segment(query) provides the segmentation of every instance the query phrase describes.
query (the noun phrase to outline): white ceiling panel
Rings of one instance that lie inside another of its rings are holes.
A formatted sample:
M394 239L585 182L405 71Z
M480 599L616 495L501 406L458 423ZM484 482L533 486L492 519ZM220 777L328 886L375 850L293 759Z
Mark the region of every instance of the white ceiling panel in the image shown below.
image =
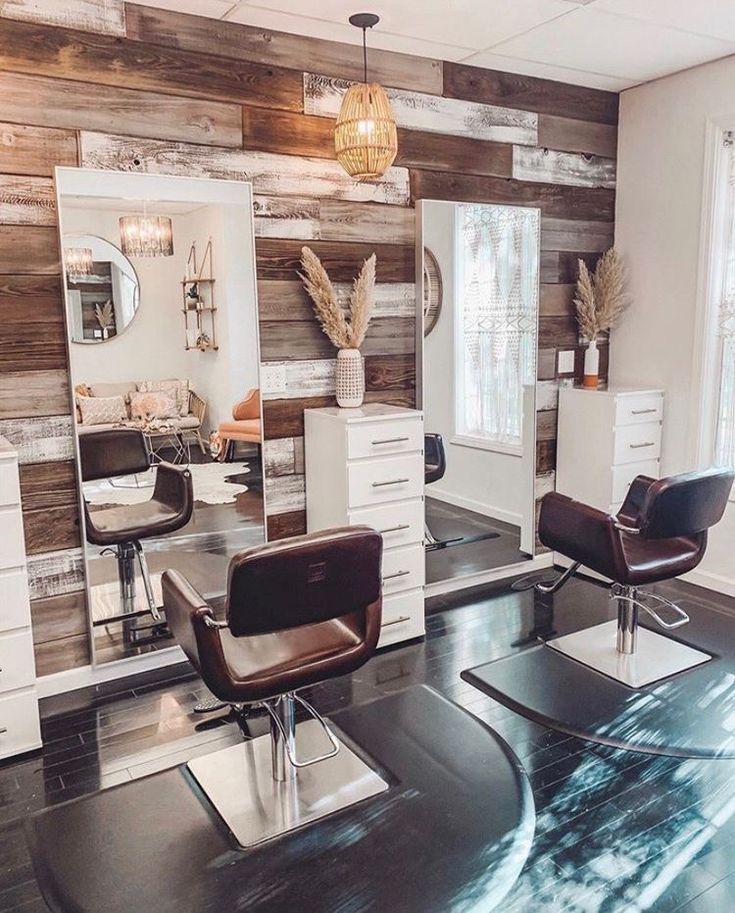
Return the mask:
M734 52L735 43L683 32L656 24L600 12L594 3L577 9L567 15L493 47L497 53L552 64L564 63L574 69L642 81L695 65Z
M616 92L623 90L631 84L630 79L574 69L561 65L556 65L501 55L492 49L479 52L467 58L462 62L475 66L498 70L578 85Z
M483 49L569 12L570 4L565 0L470 0L422 0L420 6L393 0L379 0L366 4L370 11L379 14L381 22L371 34L370 43L378 42L388 34L396 35L476 50ZM245 14L248 7L259 7L298 16L310 17L342 24L356 11L354 0L245 0L238 8L238 15Z
M153 7L212 18L222 18L235 4L235 0L135 0L136 4Z
M676 28L696 34L705 35L728 40L735 40L735 2L731 0L596 0L595 8L609 12Z

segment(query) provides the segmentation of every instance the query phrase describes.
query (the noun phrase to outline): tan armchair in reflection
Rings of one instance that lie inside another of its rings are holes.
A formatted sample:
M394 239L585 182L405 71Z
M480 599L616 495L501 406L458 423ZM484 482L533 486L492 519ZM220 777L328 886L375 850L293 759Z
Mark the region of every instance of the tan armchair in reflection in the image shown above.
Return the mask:
M221 422L218 427L221 444L219 459L224 462L232 459L236 442L243 441L261 446L262 436L260 393L259 388L253 388L247 392L244 398L233 407L231 421Z

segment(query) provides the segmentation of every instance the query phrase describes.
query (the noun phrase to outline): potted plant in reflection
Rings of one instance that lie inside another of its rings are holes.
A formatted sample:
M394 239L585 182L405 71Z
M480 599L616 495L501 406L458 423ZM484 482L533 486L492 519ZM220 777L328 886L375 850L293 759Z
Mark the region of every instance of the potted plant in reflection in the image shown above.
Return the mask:
M624 292L624 278L621 258L615 249L611 248L600 257L592 274L583 260L579 259L579 273L574 301L577 319L581 335L587 344L584 361L583 387L597 388L599 384L599 356L598 341L600 334L609 331L617 322L628 305Z
M365 387L363 361L359 350L364 340L372 315L376 260L375 253L365 260L359 275L354 281L349 299L348 314L344 309L324 267L316 254L309 247L303 247L301 261L303 271L299 274L312 301L316 315L322 330L338 350L336 365L336 398L339 406L347 408L359 407L363 403Z

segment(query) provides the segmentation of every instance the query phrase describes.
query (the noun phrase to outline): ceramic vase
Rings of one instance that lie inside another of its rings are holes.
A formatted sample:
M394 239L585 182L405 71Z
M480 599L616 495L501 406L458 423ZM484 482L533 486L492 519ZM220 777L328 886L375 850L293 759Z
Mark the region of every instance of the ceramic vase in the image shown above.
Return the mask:
M363 362L359 349L352 348L338 350L336 365L336 394L337 404L343 408L354 408L363 405L365 386Z
M584 364L583 387L592 389L596 389L599 385L599 360L600 354L597 345L597 340L593 339L589 343L584 355Z

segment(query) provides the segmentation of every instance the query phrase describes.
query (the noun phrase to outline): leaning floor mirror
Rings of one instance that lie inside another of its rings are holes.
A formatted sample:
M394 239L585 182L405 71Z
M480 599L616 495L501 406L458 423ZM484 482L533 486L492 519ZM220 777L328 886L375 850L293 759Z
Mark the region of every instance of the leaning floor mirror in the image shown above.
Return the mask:
M205 598L216 603L225 595L228 561L234 553L265 540L258 330L251 187L247 183L65 168L58 168L56 178L65 291L68 344L88 610L94 662L98 664L174 647L162 607L161 574L168 568L181 570Z
M421 298L423 309L421 396L425 425L426 580L429 593L523 573L535 551L535 387L539 288L540 211L535 208L425 200L418 205Z

